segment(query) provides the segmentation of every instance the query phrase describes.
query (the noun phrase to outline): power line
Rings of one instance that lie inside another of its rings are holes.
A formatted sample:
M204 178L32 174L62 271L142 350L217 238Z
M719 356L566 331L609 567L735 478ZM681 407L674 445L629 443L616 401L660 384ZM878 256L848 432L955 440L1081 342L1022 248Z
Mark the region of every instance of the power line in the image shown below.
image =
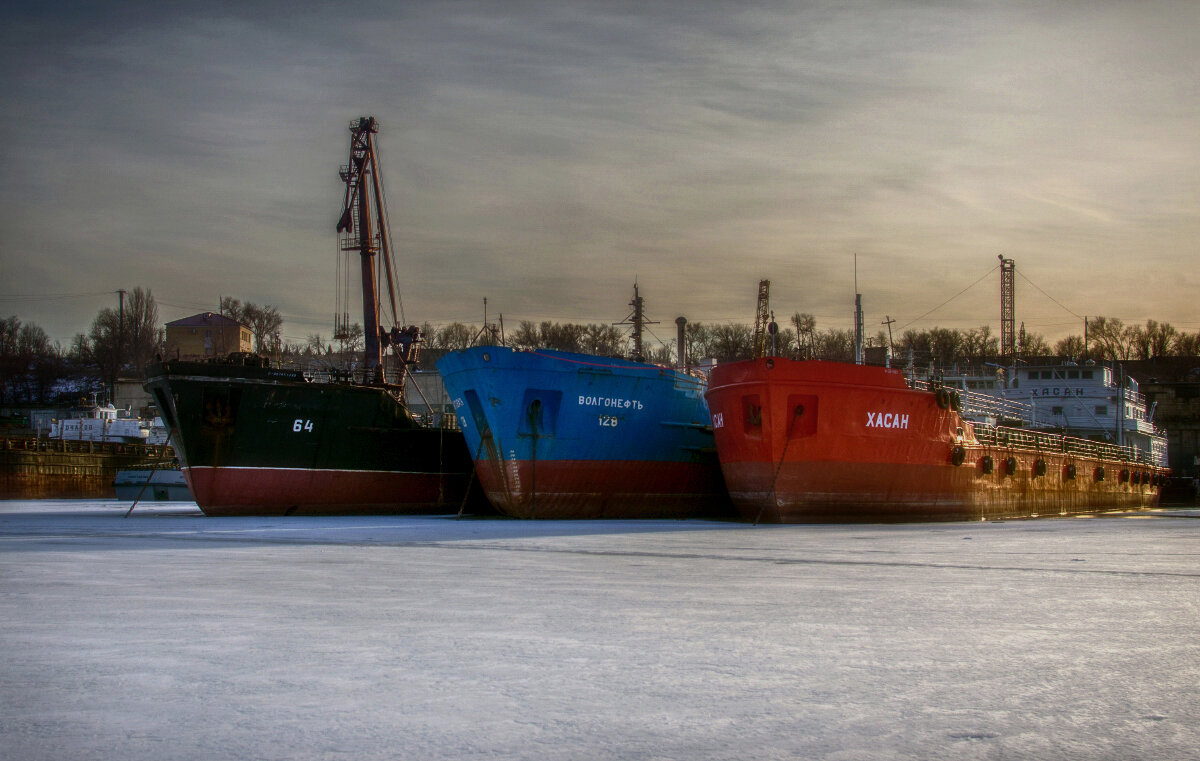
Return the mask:
M918 317L901 326L900 331L906 328L943 307L977 285L998 269L1001 265L997 265L990 270L977 280L942 303Z
M1031 285L1054 303L1080 320L1084 320L1085 318L1077 314L1057 301L1037 285L1030 280L1018 269L1017 273L1024 280Z
M50 294L24 294L0 295L0 301L7 302L24 302L47 301L112 295L117 291L104 291L102 292L68 293Z

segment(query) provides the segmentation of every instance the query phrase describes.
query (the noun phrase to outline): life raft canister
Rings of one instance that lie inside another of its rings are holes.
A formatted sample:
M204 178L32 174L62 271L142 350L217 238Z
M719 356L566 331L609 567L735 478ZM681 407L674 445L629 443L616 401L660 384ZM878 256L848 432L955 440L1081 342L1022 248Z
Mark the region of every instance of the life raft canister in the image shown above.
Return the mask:
M1065 477L1069 480L1074 480L1077 475L1077 470L1075 464L1071 463L1073 464L1068 464L1065 468Z
M951 461L954 466L961 466L965 460L966 453L964 447L960 445L958 445L953 448L951 455Z
M962 398L959 392L957 390L950 393L950 405L953 410L960 413L963 411L963 405Z
M944 388L938 388L935 393L937 405L942 409L948 409L951 404L951 399L950 392Z
M1039 458L1035 461L1033 470L1035 476L1044 476L1047 471L1047 465L1044 459Z
M985 455L980 461L981 469L983 474L991 474L994 469L994 459L989 455Z
M1009 456L1005 462L1005 467L1006 475L1015 475L1018 465L1018 460L1013 456Z
M1101 482L1105 480L1106 474L1103 465L1095 468L1093 476L1095 482Z

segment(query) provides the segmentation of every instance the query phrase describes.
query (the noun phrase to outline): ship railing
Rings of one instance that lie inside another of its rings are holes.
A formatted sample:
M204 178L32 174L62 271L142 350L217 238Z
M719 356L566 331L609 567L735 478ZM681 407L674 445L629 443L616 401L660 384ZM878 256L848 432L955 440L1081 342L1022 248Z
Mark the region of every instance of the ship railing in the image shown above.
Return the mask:
M127 455L153 459L169 459L174 457L174 449L168 444L124 443L119 442L36 437L0 437L0 449L32 451L46 453L81 454L106 454Z
M1141 393L1127 388L1124 393L1125 401L1130 404L1140 409L1146 409L1148 406L1147 398Z
M1152 453L1144 452L1130 445L1120 445L1046 432L995 426L977 426L974 431L977 441L986 446L1068 454L1084 458L1155 465Z
M964 417L976 420L990 419L997 422L1012 421L1027 425L1032 423L1034 412L1033 407L1027 403L1001 396L949 386L927 380L914 378L910 380L910 386L915 390L934 392L942 386L957 391L962 400Z

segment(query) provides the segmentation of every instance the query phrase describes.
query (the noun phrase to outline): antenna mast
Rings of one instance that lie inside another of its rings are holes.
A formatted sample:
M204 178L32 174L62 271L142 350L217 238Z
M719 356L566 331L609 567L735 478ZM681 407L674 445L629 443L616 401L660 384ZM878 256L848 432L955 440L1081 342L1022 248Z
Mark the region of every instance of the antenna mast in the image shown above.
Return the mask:
M1001 265L1001 334L1000 348L1002 357L1007 361L1010 366L1015 366L1017 349L1015 326L1015 260L1005 258L999 254Z
M755 325L753 340L753 358L760 358L766 355L767 346L766 341L769 319L769 296L770 280L760 280L758 291Z
M857 283L857 255L855 252L854 257L854 282L856 298L855 303L855 363L860 365L864 363L864 353L863 349L864 337L864 327L862 305L862 295L858 292Z
M643 348L643 330L645 325L657 324L657 321L650 321L645 319L644 308L644 299L639 295L638 286L635 280L634 287L634 296L630 304L633 308L632 313L622 322L616 324L631 324L633 328L634 352L634 360L641 363L646 361Z

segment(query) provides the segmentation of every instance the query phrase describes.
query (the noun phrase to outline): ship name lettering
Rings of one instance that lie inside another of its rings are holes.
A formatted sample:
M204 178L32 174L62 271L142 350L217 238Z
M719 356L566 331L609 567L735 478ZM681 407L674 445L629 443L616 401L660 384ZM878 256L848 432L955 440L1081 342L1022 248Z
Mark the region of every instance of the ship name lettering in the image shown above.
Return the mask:
M621 398L580 395L577 402L581 406L589 406L622 409L634 409L639 410L643 409L643 403L638 400L625 399Z
M313 424L311 420L299 419L295 419L293 423L293 432L313 432Z
M868 412L868 418L866 427L903 429L908 429L909 419L909 415L896 413Z
M723 428L724 424L723 417L723 413L720 412L712 414L713 428L715 429L719 428Z
M1084 396L1084 388L1078 388L1072 389L1068 387L1061 388L1057 387L1045 387L1039 390L1035 389L1032 394L1034 396L1072 396Z

